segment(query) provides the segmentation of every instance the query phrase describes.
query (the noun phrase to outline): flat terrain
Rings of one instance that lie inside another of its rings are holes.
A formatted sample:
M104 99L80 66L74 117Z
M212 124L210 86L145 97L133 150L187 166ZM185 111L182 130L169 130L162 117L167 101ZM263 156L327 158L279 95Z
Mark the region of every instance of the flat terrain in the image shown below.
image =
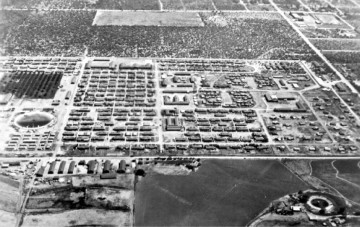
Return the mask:
M360 203L360 160L334 160L360 157L360 0L0 0L0 57L0 93L0 158L0 203L0 226L166 226L245 226L282 198L295 199L289 193L298 194L310 188L342 197L351 205L345 225L350 226ZM258 226L305 226L310 217L302 211L287 216L290 206L285 205L278 217L269 217ZM28 158L26 163L6 163L8 158L16 160ZM39 117L38 112L46 112L49 117ZM148 175L144 178L137 178L143 171ZM18 179L24 177L21 181L14 181L2 175ZM313 222L319 226L325 222Z
M119 11L104 11L98 10L94 20L93 25L104 26L161 26L189 27L194 27L205 26L201 19L198 13L192 12L136 12L129 11L125 12Z
M306 185L288 171L278 161L254 161L246 160L242 161L222 160L208 160L203 162L202 167L196 172L187 176L152 175L148 175L136 186L135 211L135 225L140 226L243 226L250 221L274 200L288 193L307 188Z
M304 53L300 55L303 60L314 55L309 48L297 33L283 20L279 19L279 15L275 13L219 13L215 12L199 13L201 20L196 12L150 12L144 11L138 12L112 11L100 12L96 19L96 11L44 11L40 13L24 11L3 11L0 14L6 23L0 28L4 35L2 42L4 55L57 56L83 56L87 49L87 55L96 56L138 57L214 58L227 58L246 59L263 58L263 54L272 59L293 59L293 53ZM117 26L92 26L95 17L95 24L102 25L119 25Z
M16 210L17 203L19 198L19 184L18 182L8 178L0 175L0 210L1 210L9 212L15 212Z
M22 226L49 226L58 227L75 225L94 226L104 226L102 225L111 226L132 226L132 220L130 219L128 214L120 211L111 210L89 209L81 209L79 210L74 210L56 213L47 214L29 215L25 215Z
M312 175L318 178L329 185L334 188L340 193L347 198L357 203L360 203L360 197L358 196L360 192L360 186L357 184L359 173L358 171L354 171L345 175L346 179L342 178L342 174L339 175L339 171L333 163L335 163L338 161L324 160L311 161L312 171ZM344 165L352 165L351 160L349 164L344 161L342 161L336 165L341 165L340 171L344 169Z
M16 215L13 213L1 210L0 211L0 222L2 226L15 226L16 224Z
M19 195L19 182L4 176L0 175L0 226L15 226L17 217L16 216L15 212L17 212L18 204L20 196Z

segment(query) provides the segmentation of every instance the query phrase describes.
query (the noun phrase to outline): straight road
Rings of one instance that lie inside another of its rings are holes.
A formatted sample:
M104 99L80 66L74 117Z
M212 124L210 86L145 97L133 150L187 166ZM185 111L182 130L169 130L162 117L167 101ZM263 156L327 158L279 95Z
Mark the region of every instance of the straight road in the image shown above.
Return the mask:
M320 50L313 45L310 41L300 30L293 22L290 18L286 16L284 12L272 1L274 0L269 0L270 2L279 13L292 27L300 36L309 46L324 62L340 79L340 81L344 83L350 88L351 92L356 93L357 93L357 91L348 80L344 78L344 77L331 63L323 54ZM360 122L360 118L359 117L350 107L338 94L330 85L329 87L340 99L343 104L349 109L350 113L354 116L358 123Z

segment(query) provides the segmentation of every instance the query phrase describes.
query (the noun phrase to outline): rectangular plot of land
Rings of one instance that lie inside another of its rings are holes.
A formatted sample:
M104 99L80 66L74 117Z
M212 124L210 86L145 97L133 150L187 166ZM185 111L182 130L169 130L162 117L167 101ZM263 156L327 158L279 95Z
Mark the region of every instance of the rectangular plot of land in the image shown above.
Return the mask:
M63 74L59 72L53 72L48 74L43 71L37 72L17 71L17 72L9 74L3 77L0 81L0 93L9 93L13 94L17 97L20 98L24 96L31 98L42 99L50 99L54 98L60 84Z
M116 26L160 26L195 27L200 27L204 25L198 13L194 12L148 12L140 11L142 12L116 11L98 11L93 22L93 25L103 26L107 26L111 25Z
M182 0L184 4L186 9L189 10L214 10L214 8L211 0Z
M178 0L161 0L163 7L164 10L184 10L184 6L182 2Z

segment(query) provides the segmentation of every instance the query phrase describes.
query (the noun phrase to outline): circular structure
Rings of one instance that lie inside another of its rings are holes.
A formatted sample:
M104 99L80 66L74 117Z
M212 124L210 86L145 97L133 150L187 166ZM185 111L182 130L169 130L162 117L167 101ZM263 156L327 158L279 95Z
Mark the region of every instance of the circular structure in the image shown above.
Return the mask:
M53 116L51 114L44 112L30 112L28 113L24 113L17 116L14 121L15 125L22 128L36 128L43 127L47 125L53 120Z
M323 214L329 214L333 212L335 208L334 203L328 198L323 195L311 195L308 200L307 203L307 204L312 212L315 213L320 213L322 210Z

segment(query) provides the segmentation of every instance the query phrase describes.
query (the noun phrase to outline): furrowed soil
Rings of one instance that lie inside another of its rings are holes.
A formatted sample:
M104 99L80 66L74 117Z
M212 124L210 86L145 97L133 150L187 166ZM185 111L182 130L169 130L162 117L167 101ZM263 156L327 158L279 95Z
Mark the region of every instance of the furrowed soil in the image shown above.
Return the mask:
M135 226L244 226L254 218L274 200L287 194L308 188L305 184L283 166L280 162L276 161L256 160L205 160L197 172L191 174L186 176L177 176L154 174L149 174L136 184L135 201Z

